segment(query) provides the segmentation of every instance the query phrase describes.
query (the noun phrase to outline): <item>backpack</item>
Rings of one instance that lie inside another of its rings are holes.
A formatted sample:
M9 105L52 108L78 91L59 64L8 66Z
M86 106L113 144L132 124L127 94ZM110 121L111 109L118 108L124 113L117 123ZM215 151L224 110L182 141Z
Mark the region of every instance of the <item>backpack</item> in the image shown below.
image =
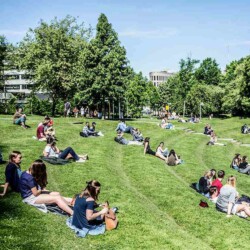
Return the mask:
M80 136L84 137L88 137L88 135L86 133L82 132L78 133L80 134Z
M70 162L68 160L55 157L50 157L40 156L41 160L45 161L53 165L64 165Z

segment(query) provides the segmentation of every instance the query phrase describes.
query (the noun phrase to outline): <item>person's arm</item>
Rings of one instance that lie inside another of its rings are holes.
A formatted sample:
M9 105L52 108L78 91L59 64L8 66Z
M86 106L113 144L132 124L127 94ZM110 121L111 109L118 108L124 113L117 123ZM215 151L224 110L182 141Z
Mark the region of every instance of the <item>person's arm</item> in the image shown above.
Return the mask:
M227 217L231 217L231 213L233 205L233 203L231 202L228 203L227 213Z
M38 190L36 187L32 187L34 188L31 188L32 194L35 196L39 196L42 192L42 190Z
M0 194L0 196L4 196L6 194L9 184L7 181L4 185L4 188L3 193Z
M144 147L144 156L146 154L147 146L148 146L148 142L145 142Z
M60 149L56 146L55 145L54 150L55 152L59 154L60 153Z
M86 212L86 217L88 221L96 219L98 216L106 214L108 212L108 208L106 207L104 207L101 211L97 212L94 212L94 210L87 209Z

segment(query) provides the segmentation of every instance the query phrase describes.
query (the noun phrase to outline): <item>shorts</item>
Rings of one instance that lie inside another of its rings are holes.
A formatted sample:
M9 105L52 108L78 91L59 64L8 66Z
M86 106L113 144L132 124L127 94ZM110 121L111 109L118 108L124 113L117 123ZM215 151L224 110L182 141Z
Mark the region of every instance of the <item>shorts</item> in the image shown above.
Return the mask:
M34 205L36 201L38 198L38 196L34 196L33 194L31 195L30 196L23 199L23 202L28 203L26 204Z
M238 205L241 205L239 204L234 204L233 209L232 207L231 213L235 215L237 212Z

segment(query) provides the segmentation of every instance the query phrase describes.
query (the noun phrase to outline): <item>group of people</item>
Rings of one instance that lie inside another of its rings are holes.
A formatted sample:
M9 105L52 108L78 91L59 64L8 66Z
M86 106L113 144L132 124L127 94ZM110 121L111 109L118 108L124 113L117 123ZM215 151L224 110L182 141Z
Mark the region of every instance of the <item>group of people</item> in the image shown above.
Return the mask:
M236 153L230 165L230 167L236 170L241 173L250 175L250 164L248 162L248 157L246 156L240 157L242 156L238 153Z
M80 132L80 136L84 137L95 136L104 136L102 132L100 131L98 131L100 132L96 131L96 122L92 122L92 123L91 127L89 122L86 122L84 128L83 126L83 130Z
M13 151L9 156L9 161L5 170L5 183L3 186L3 191L0 196L6 195L7 191L10 190L20 193L23 202L30 205L37 207L41 210L46 209L46 205L55 204L62 210L72 217L67 220L67 224L70 228L75 227L77 233L83 231L85 232L84 236L81 234L76 234L80 237L85 237L86 234L95 235L105 233L105 225L103 222L104 216L108 211L108 207L106 203L99 205L96 204L100 190L101 185L98 181L94 180L87 182L87 185L81 193L74 196L74 198L64 197L58 192L51 191L46 188L48 184L46 166L44 162L39 159L34 161L28 169L24 171L21 170L22 154L18 151ZM97 210L96 207L101 207L101 210Z
M174 125L173 124L169 122L167 117L164 117L163 119L162 117L161 124L159 124L161 128L166 129L174 129Z
M250 217L250 211L249 204L243 199L239 197L239 194L236 189L236 177L232 176L228 177L227 181L225 185L223 185L223 179L225 175L225 171L221 170L218 171L218 177L215 175L217 174L215 169L212 169L205 172L204 176L202 176L197 184L196 188L200 193L208 198L214 203L216 204L216 207L219 211L227 213L227 217L230 217L233 213L243 217Z

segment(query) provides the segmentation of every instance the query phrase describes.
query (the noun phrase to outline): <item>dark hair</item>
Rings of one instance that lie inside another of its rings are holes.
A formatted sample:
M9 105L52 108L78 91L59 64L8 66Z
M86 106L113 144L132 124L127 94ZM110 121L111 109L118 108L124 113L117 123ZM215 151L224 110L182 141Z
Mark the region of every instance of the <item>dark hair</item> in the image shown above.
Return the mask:
M144 140L144 144L146 142L149 142L150 138L148 137L147 136Z
M218 178L224 178L225 174L225 171L223 170L219 170L218 173Z
M216 178L216 173L217 171L214 169L210 169L212 175L212 179L215 180ZM212 173L212 172L215 172L214 176Z
M47 139L47 144L55 145L56 143L53 137L49 136Z
M42 160L38 159L39 160L35 160L29 169L31 174L34 178L37 183L42 189L45 188L48 183L47 181L47 177L46 166Z
M176 158L176 154L174 150L175 149L171 149L169 153L168 157L172 155L174 155Z
M210 196L216 192L217 191L218 191L217 187L216 186L212 186L209 188L209 192Z
M19 151L12 151L9 156L9 161L12 162L13 162L13 158L16 158L18 156L16 155L21 155L21 152Z
M98 200L99 191L98 193L96 190L97 187L101 187L101 185L98 181L94 180L92 180L85 183L87 183L86 189L85 187L84 191L81 193L80 197L84 197L86 198L91 197L95 200Z

